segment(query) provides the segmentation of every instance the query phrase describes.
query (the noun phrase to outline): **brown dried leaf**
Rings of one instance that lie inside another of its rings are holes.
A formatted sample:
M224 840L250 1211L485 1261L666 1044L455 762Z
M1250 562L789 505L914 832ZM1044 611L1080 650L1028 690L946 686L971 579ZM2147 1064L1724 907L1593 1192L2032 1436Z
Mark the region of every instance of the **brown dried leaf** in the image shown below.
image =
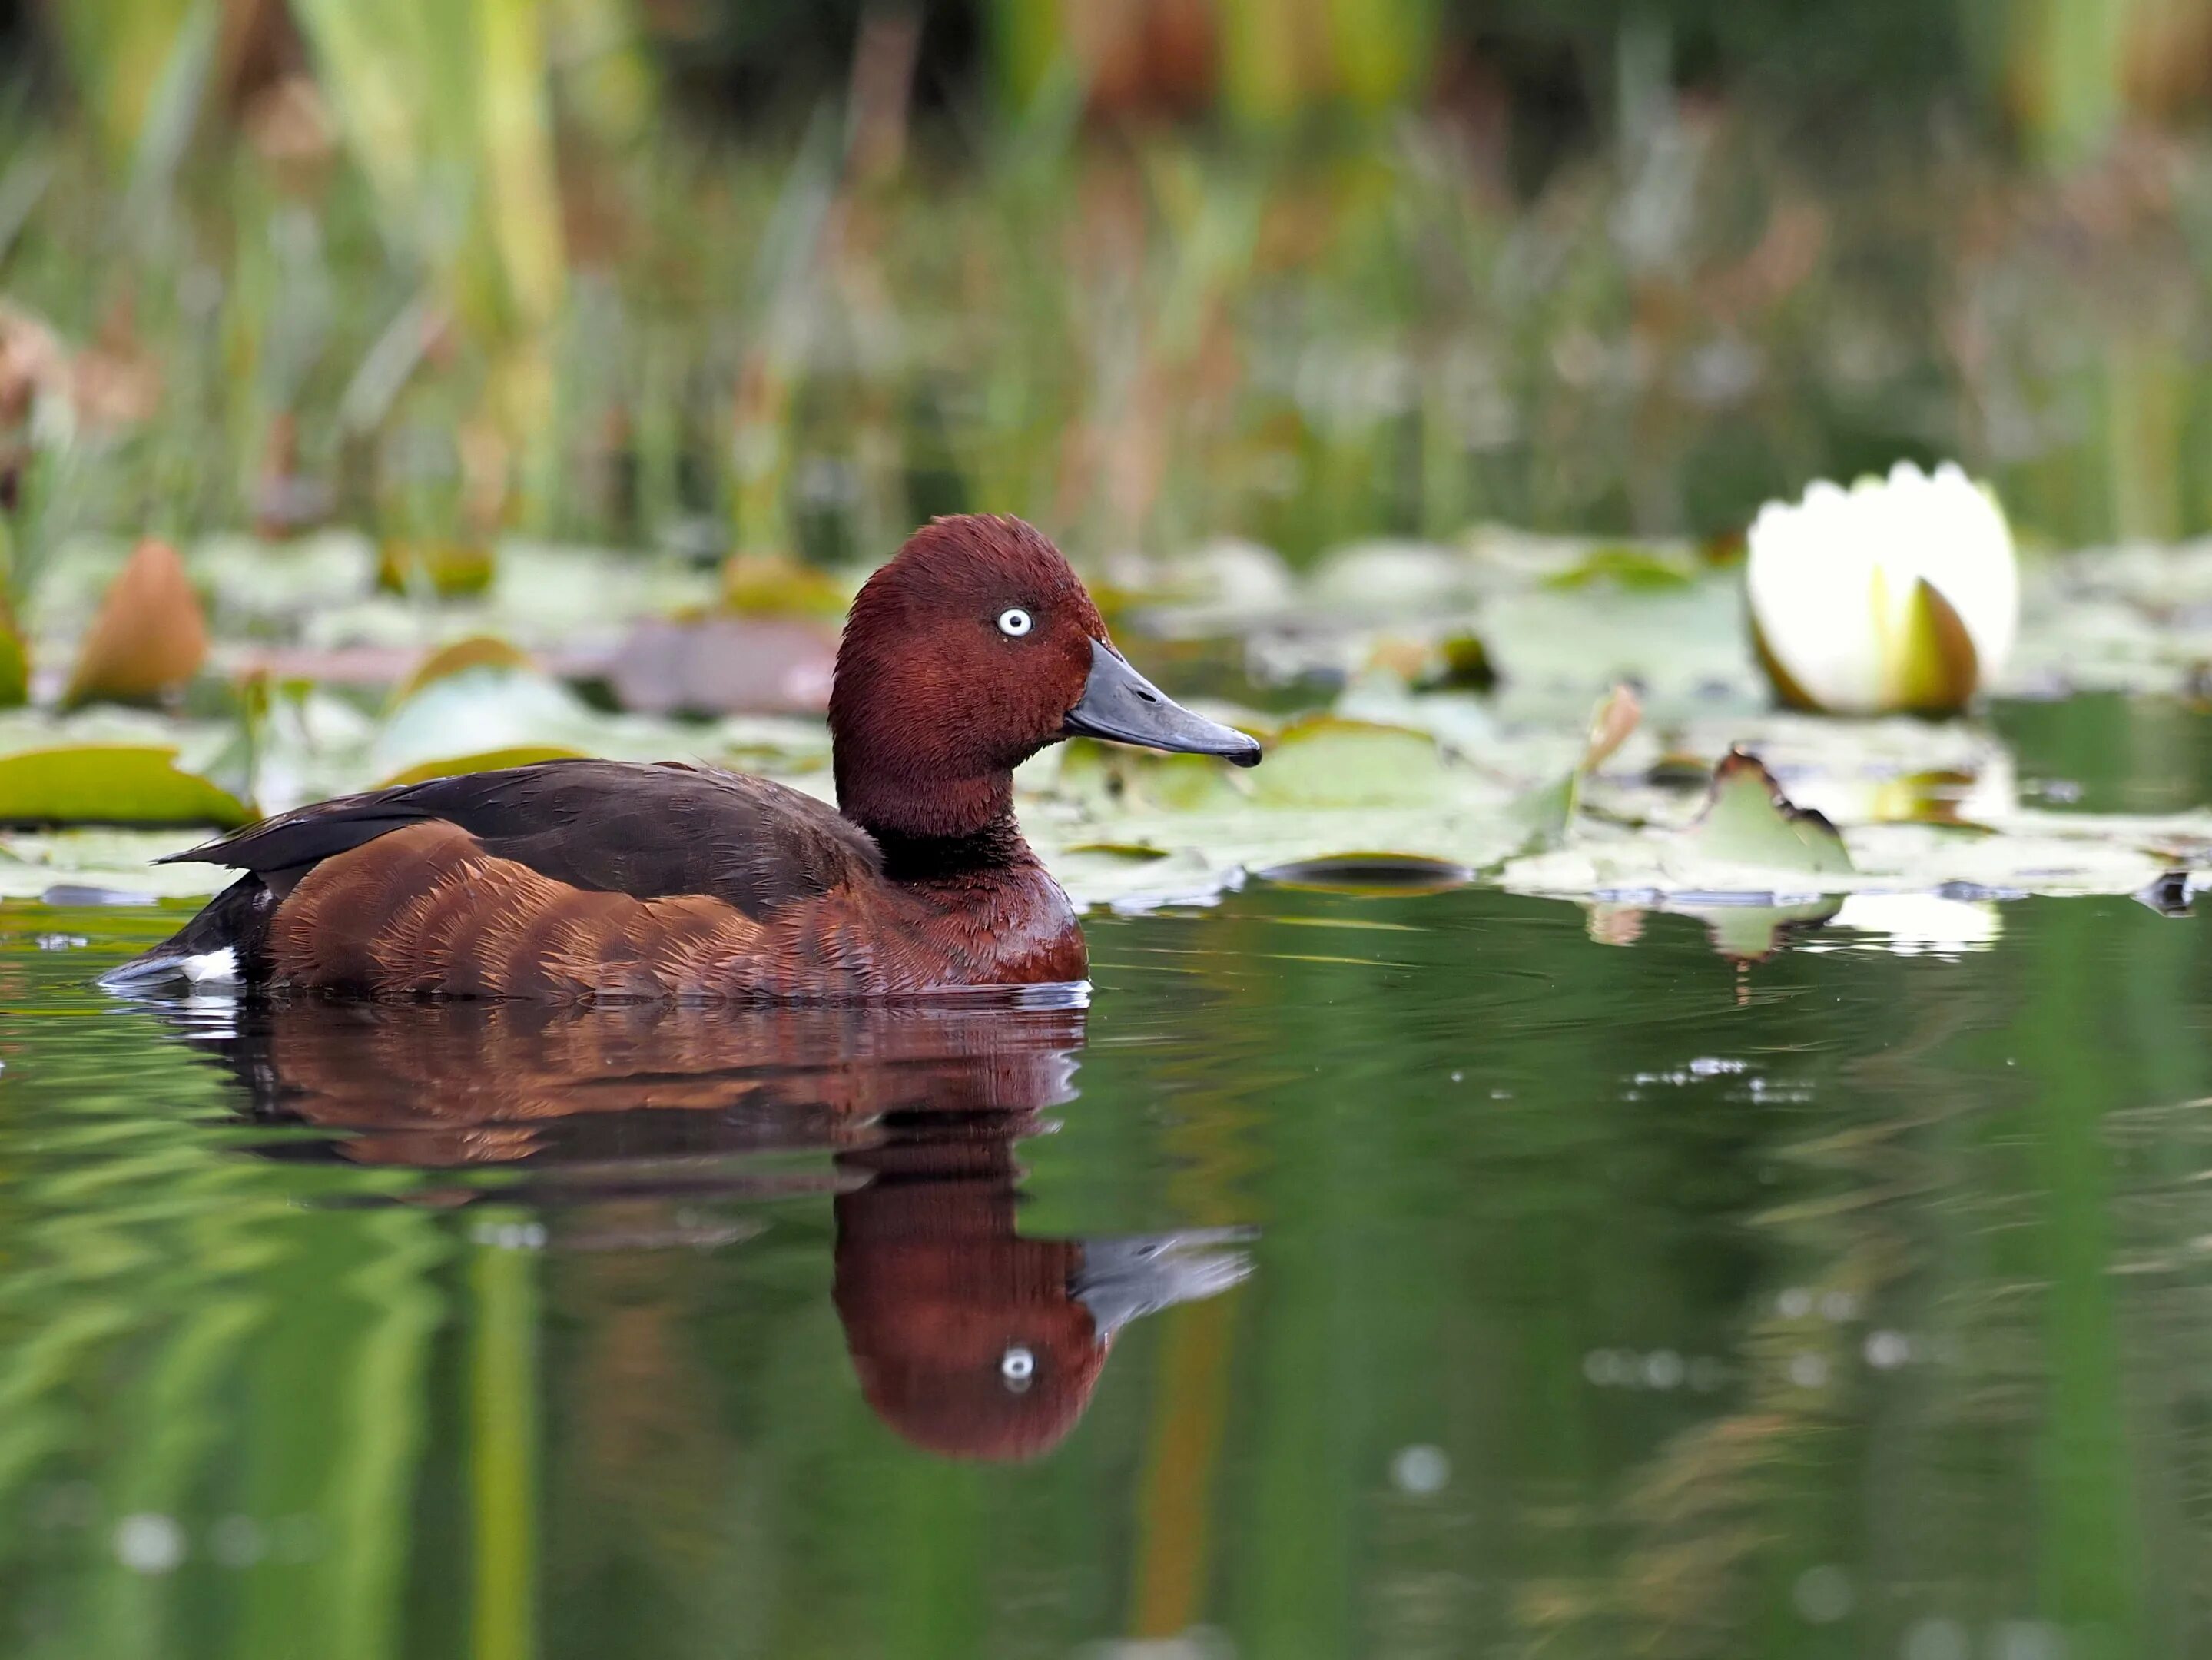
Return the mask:
M108 590L82 643L62 701L64 708L91 702L148 702L182 685L198 671L207 655L208 640L204 614L176 550L167 543L149 538L141 543Z

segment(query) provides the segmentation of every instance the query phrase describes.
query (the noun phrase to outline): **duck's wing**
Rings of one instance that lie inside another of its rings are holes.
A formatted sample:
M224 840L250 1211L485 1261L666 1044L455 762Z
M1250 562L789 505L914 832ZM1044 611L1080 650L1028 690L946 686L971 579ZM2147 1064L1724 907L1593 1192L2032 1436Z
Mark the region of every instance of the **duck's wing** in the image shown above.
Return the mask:
M459 827L494 858L512 860L569 887L647 899L694 895L716 898L755 920L791 901L823 894L881 868L873 841L823 802L768 780L681 765L576 759L448 777L329 800L278 815L167 860L217 864L255 873L280 897L319 862L410 826L438 820Z

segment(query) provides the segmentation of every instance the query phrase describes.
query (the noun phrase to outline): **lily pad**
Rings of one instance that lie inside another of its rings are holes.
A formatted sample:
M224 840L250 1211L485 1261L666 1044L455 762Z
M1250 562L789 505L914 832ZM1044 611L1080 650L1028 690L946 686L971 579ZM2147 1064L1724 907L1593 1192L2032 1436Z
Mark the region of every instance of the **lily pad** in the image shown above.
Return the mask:
M535 671L529 654L496 635L471 635L435 649L422 658L392 694L391 704L395 709L435 680L474 670L489 669L528 674Z
M521 766L554 759L581 758L586 752L576 749L550 745L522 745L422 762L382 779L377 787L412 784L435 779Z
M205 778L179 769L175 747L94 745L17 753L0 757L0 823L20 824L123 824L204 825L230 828L251 822L257 815L246 803Z
M0 598L0 708L18 708L27 702L29 695L30 666L29 647L15 622L12 609Z
M1256 877L1276 885L1304 890L1382 897L1443 891L1469 885L1477 874L1471 867L1451 861L1393 853L1351 853L1291 861L1255 871Z
M1794 806L1759 758L1741 749L1733 749L1717 767L1708 801L1697 820L1682 832L1676 845L1687 862L1752 868L1813 878L1850 873L1853 866L1840 834L1823 814Z

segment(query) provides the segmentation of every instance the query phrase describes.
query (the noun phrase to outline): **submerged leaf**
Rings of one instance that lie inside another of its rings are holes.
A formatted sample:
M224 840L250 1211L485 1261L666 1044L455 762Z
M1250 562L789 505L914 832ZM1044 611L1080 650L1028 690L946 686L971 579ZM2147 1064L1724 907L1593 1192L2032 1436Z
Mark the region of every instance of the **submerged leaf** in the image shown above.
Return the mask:
M203 610L175 550L166 543L150 539L140 543L108 589L82 645L62 702L64 708L94 701L149 702L189 681L205 659L209 642Z

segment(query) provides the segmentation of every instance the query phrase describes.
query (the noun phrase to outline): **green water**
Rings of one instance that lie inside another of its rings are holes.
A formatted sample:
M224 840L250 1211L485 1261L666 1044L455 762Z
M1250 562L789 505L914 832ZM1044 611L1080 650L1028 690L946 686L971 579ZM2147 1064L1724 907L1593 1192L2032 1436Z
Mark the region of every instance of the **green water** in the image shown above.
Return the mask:
M148 910L0 909L0 1652L12 1657L1036 1656L2129 1656L2207 1651L2212 1436L2212 959L2203 925L2123 900L2020 902L1972 948L1834 923L1757 964L1723 959L1691 917L1586 919L1578 907L1480 891L1383 898L1253 887L1213 909L1092 921L1097 992L1089 1011L729 1016L118 1006L87 982L167 924ZM1126 1323L1102 1361L1067 1289L1129 1236L1166 1236L1215 1272L1188 1300Z

